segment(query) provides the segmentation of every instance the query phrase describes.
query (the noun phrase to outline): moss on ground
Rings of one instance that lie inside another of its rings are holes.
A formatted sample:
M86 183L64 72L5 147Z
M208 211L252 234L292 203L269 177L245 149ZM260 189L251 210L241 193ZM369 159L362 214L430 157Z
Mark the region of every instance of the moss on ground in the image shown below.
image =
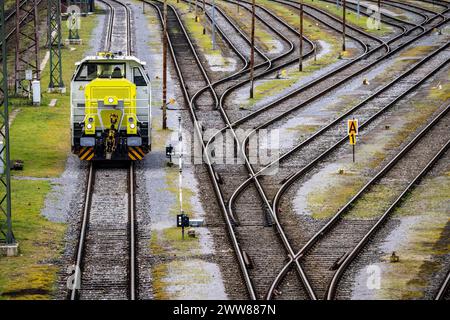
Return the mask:
M51 182L44 180L15 180L14 176L39 177L57 177L63 172L70 149L70 143L69 134L70 130L69 121L70 114L69 91L65 94L49 94L45 92L49 81L49 64L42 73L41 83L43 94L41 107L32 107L27 100L15 98L11 100L11 108L18 113L11 126L11 159L20 159L25 161L24 171L13 171L12 188L12 202L13 230L20 247L20 256L8 258L0 256L0 299L50 299L53 295L58 268L53 262L61 253L63 236L66 228L65 224L50 222L40 215L46 195L51 189ZM63 49L63 80L68 90L75 62L81 59L88 48L91 32L96 23L96 16L82 17L82 28L79 34L84 41L83 45L73 46L76 50ZM52 98L58 98L57 107L47 107L48 103ZM63 23L63 39L68 38L68 31L65 23ZM41 52L41 57L45 56L45 52Z
M184 25L192 40L204 54L211 55L218 57L222 57L222 51L227 47L216 34L216 47L213 51L212 41L211 30L211 25L203 13L201 9L200 2L197 10L198 14L198 21L195 21L195 7L196 6L192 5L192 9L193 10L189 11L189 4L182 1L178 2L178 4L176 0L169 0L168 3L172 5L178 9L180 13L180 17L183 19ZM205 34L203 34L204 27L206 30Z
M327 187L311 191L307 197L307 206L313 217L320 219L329 217L339 210L360 188L363 180L361 174L368 168L375 169L381 165L390 151L400 147L411 134L415 132L429 119L442 103L448 99L448 93L444 88L438 89L436 85L440 82L436 80L427 87L422 89L424 94L415 96L410 102L411 109L406 113L401 113L401 121L395 127L392 123L388 134L381 132L371 136L369 141L364 140L357 145L357 162L352 168L358 173L353 176L333 174L330 178L330 183ZM380 215L383 209L387 209L388 202L392 200L392 188L385 186L376 186L360 198L356 205L346 217L350 219L355 218L369 218ZM445 86L450 78L450 72L446 72ZM347 166L342 162L342 168Z
M290 131L296 131L303 135L308 135L313 133L321 127L321 125L303 124L290 128L287 129Z
M420 58L425 56L436 49L438 48L435 46L415 46L401 52L399 56L402 57L413 57Z
M236 4L231 3L224 1L220 0L216 1L217 5L233 20L234 20L241 30L245 33L250 37L251 33L251 13L244 8L240 7L239 13L237 12L237 8ZM255 27L255 42L256 46L260 48L264 51L270 51L275 48L274 44L273 44L276 39L274 37L268 30L266 26L258 20L256 20Z
M311 215L315 219L325 219L335 214L344 203L350 200L355 193L363 184L362 179L348 170L343 166L344 170L343 174L334 173L330 178L330 184L323 188L312 191L307 195L307 208Z
M240 107L244 109L250 109L259 101L265 97L275 95L293 86L304 78L325 67L338 61L338 57L341 52L341 46L339 41L337 41L334 34L327 32L322 29L310 19L305 18L304 23L304 33L307 38L313 41L322 40L330 45L330 52L321 56L315 61L310 60L305 62L302 72L298 71L298 66L294 66L282 71L280 79L271 79L256 82L254 92L254 98L246 100ZM266 8L279 17L283 19L294 28L299 29L298 12L284 6L265 0L261 0L258 4ZM357 53L353 50L350 50L344 54L350 58Z
M58 268L52 261L58 257L62 249L62 240L66 225L48 221L39 214L43 207L45 196L51 188L49 181L42 181L12 180L12 201L14 234L20 246L20 255L16 257L0 257L0 299L47 299L51 298Z
M82 17L82 27L80 31L80 36L83 40L83 45L70 46L62 50L63 58L63 81L68 92L64 94L50 94L46 93L49 80L49 63L42 73L41 85L43 94L41 106L37 107L30 106L28 101L21 99L12 99L11 104L12 109L19 108L21 109L11 126L11 159L22 159L25 163L24 170L15 172L14 175L21 176L48 177L55 177L63 172L67 157L70 151L70 128L69 124L70 112L70 81L75 67L74 63L82 59L84 53L89 47L89 42L91 31L96 24L96 16ZM63 40L68 37L67 25L63 22ZM58 99L56 107L47 107L51 99ZM70 47L76 48L71 52Z
M379 293L379 297L385 299L422 299L429 284L429 279L444 268L436 257L443 257L448 256L450 249L450 224L448 218L448 211L450 195L450 171L448 170L444 173L435 177L427 177L422 182L409 196L400 208L394 212L394 217L409 217L418 219L408 230L407 234L396 249L400 259L400 263L389 264L383 274L382 283L382 289ZM388 254L382 260L389 261Z

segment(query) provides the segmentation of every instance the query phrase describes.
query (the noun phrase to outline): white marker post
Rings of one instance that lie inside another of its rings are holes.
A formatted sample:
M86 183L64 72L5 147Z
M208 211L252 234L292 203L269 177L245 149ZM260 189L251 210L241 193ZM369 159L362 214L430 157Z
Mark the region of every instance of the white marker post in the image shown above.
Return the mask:
M182 132L181 117L180 115L178 119L179 121L179 130L178 134L179 148L179 192L180 210L180 214L183 218L184 215L183 204L183 192L182 188L183 184L182 180L183 162L183 151ZM184 222L182 225L182 238L184 241Z
M215 32L215 0L213 0L212 5L212 50L214 50L216 49Z

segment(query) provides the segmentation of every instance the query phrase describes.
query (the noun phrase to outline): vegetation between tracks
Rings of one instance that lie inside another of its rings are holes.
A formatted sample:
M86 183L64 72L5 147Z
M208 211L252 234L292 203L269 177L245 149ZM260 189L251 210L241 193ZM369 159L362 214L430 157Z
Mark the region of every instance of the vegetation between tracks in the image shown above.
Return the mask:
M239 13L238 13L236 4L221 0L217 2L218 6L223 9L226 14L233 19L233 20L246 35L250 38L251 32L251 13L246 9L242 7L239 8ZM257 19L255 21L255 45L261 49L266 52L270 52L278 49L276 45L281 46L281 42L280 44L269 31L267 27Z
M444 90L441 81L447 83L450 78L450 74L447 70L440 78L436 79L430 84L421 87L418 92L423 92L408 100L408 109L398 107L394 114L391 114L390 119L379 125L370 136L361 136L356 148L356 165L349 162L350 152L338 163L342 169L341 173L333 171L325 174L321 179L328 182L325 186L316 188L307 194L307 210L314 218L323 219L331 216L350 199L365 182L364 176L379 168L389 155L391 151L396 149L428 119L448 97L448 90ZM363 196L351 213L345 217L350 219L359 218L370 218L378 214L385 202L378 199L387 199L391 189L379 186L375 188L370 195ZM385 125L389 126L388 132Z
M11 126L11 158L24 160L25 165L23 171L14 171L12 181L12 208L14 233L20 247L20 256L9 258L0 258L0 299L48 299L52 297L58 268L56 262L61 253L63 236L66 228L65 224L51 222L40 215L46 196L51 189L51 178L57 177L63 172L66 160L70 150L70 144L68 120L70 115L69 92L65 94L43 94L41 107L32 107L26 99L11 99L12 110L18 112ZM84 41L82 45L64 48L62 52L63 58L63 80L68 90L74 67L74 63L82 58L88 46L92 30L97 20L95 16L82 17L82 27L80 31L80 36ZM41 85L44 93L49 82L49 64L42 73ZM52 98L58 98L57 107L48 107L48 103ZM63 39L68 38L68 31L65 23L63 23ZM45 56L45 49L40 55ZM18 180L19 175L23 177Z
M361 14L359 18L357 13L347 8L346 13L346 22L352 25L370 33L377 35L386 35L392 32L392 28L381 22L380 28L375 27L368 27L375 23L369 21L374 19ZM311 0L306 0L304 3L323 10L341 19L342 19L342 5L337 8L335 4L330 3L318 0L313 1ZM365 12L365 8L361 8L361 12Z
M204 55L208 57L208 60L215 60L210 64L218 64L225 67L229 62L223 55L227 52L227 46L218 35L217 32L215 38L216 42L216 46L213 50L212 41L212 33L211 24L204 13L200 2L197 3L197 11L198 21L195 20L195 7L193 3L191 6L187 3L182 1L178 2L174 0L170 0L167 2L178 9L180 13L180 16L184 23L184 25L192 40ZM203 29L205 29L205 33L203 33Z
M424 299L431 279L435 274L441 272L445 267L442 262L448 257L450 246L450 224L448 218L448 210L450 195L450 169L448 165L438 176L428 177L411 193L403 205L395 211L393 216L400 221L399 231L402 235L401 241L396 240L395 233L389 238L392 242L387 244L392 251L396 251L400 258L400 262L393 264L385 264L381 281L381 289L377 294L376 298L385 299ZM385 262L389 261L389 251L380 259Z
M334 33L326 31L322 28L310 18L305 17L304 24L304 35L309 39L313 41L320 47L316 61L311 60L305 61L303 71L298 71L298 65L292 66L282 71L279 79L269 79L255 82L255 93L254 98L242 101L241 108L249 109L265 97L272 96L279 94L293 86L300 81L308 76L321 69L339 61L339 55L341 52L341 46ZM285 21L294 28L299 30L299 21L298 12L292 9L267 0L261 0L258 4L266 8ZM347 58L355 55L354 49L350 49L345 54ZM303 130L303 126L298 129Z

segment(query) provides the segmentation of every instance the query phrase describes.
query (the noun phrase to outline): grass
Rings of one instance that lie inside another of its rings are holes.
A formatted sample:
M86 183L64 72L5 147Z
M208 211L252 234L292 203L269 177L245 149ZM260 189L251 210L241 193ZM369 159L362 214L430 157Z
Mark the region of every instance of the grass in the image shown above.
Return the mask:
M360 178L348 173L345 169L345 173L337 177L333 177L333 183L324 188L310 192L307 197L307 208L311 215L315 219L326 219L336 213L343 204L351 199L352 196L363 184ZM339 185L338 189L335 185Z
M309 193L307 197L307 207L314 218L321 219L329 217L338 211L359 189L362 185L361 174L368 168L376 169L385 160L388 151L398 148L406 139L429 119L441 104L449 98L448 87L448 80L443 84L440 90L437 85L438 81L436 80L426 89L422 89L424 94L418 94L410 102L410 108L406 113L401 115L404 122L397 126L392 124L388 135L381 131L377 134L370 137L370 141L357 144L357 163L352 167L360 173L356 175L347 174L341 175L334 174L330 176L330 184L324 188L315 190ZM351 219L356 218L370 218L381 214L383 209L387 208L387 202L392 199L392 194L399 194L398 190L392 193L392 186L379 186L373 188L359 199L356 205L346 216ZM440 202L445 195L436 192L436 203ZM447 72L447 79L450 79L450 72ZM343 167L347 166L342 162Z
M389 264L383 275L382 289L379 294L382 299L418 299L422 298L430 278L444 267L433 257L447 255L450 249L450 226L448 218L448 207L450 195L450 170L440 175L435 177L426 177L422 182L409 196L401 207L394 212L395 217L415 216L421 219L408 228L408 232L403 240L398 246L397 251L400 255L400 263ZM388 255L383 259L388 260Z
M0 299L50 299L53 294L58 267L51 262L61 254L63 237L66 228L65 224L51 222L40 215L47 194L51 189L51 182L43 180L18 180L12 179L12 202L13 228L15 236L19 244L20 256L10 258L0 257ZM65 94L49 94L45 92L49 81L49 64L42 73L41 85L43 94L41 107L32 107L26 99L11 99L11 108L18 113L11 126L10 136L11 142L11 158L24 160L25 164L23 171L12 171L13 176L40 177L57 177L62 173L70 150L69 128L69 117L70 113L69 92ZM95 16L82 17L82 27L80 35L84 41L84 45L74 46L76 50L63 49L63 80L68 90L75 62L81 59L88 46L92 28L97 24ZM47 107L48 102L54 98L58 98L57 107ZM65 23L63 23L63 39L68 38L68 31ZM44 56L45 52L40 55Z
M307 134L311 134L318 130L321 126L320 125L303 124L290 128L287 129L290 131L296 131L302 134L309 135Z
M423 57L431 52L438 48L435 46L415 46L413 47L408 49L401 52L400 57L415 57L419 58Z
M166 167L166 183L167 187L165 190L170 192L177 198L173 205L170 209L170 213L174 216L178 215L180 210L179 205L180 198L179 189L178 183L179 171L178 167L174 166L174 167ZM192 204L192 200L194 193L191 188L186 187L182 188L183 197L183 201L182 203L184 212L192 217L196 216Z
M41 86L43 94L42 103L40 107L29 106L29 102L22 99L13 99L10 106L14 109L21 108L11 127L11 159L19 159L24 161L25 165L23 171L14 172L14 176L55 177L63 172L66 160L70 150L70 129L69 125L70 113L70 97L69 92L70 80L74 70L74 64L83 57L83 53L87 50L91 31L97 22L95 16L82 18L82 28L79 36L84 40L82 45L74 46L75 50L63 49L63 80L68 92L64 94L50 94L46 93L49 80L49 67L48 63L42 74ZM54 98L58 99L57 107L48 107L49 101ZM63 39L68 38L68 31L65 23L63 23Z
M217 1L218 6L230 17L234 20L241 30L249 36L251 35L251 13L244 8L240 7L239 13L237 12L237 8L236 4L229 3L224 1ZM267 27L262 23L258 20L256 20L255 25L255 44L264 51L269 51L276 48L274 45L275 40L271 33L267 31Z
M181 1L178 3L174 0L169 0L168 3L174 6L181 11L180 15L184 23L186 30L197 45L203 53L209 55L213 55L217 57L221 56L221 48L226 45L221 42L220 37L216 37L216 47L213 51L212 43L212 39L210 25L209 21L205 21L206 17L202 13L202 11L199 4L198 12L199 22L195 22L195 12L194 5L192 5L192 10L193 11L189 12L189 4ZM203 34L203 30L204 26L206 29L208 31Z
M372 27L373 23L369 17L362 15L358 18L357 13L350 10L346 10L346 22L365 31L372 33L376 35L386 35L392 32L392 28L389 27L382 23L381 23L379 31L377 27ZM324 10L336 17L342 19L342 5L337 8L335 4L333 4L318 0L313 1L311 0L305 0L304 3ZM365 12L362 9L361 12Z

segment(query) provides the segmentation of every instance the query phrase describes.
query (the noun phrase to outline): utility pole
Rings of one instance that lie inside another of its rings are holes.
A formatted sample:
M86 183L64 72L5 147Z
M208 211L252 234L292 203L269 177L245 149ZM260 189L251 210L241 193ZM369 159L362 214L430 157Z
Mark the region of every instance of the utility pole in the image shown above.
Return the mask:
M203 35L207 34L206 33L206 29L205 27L206 21L206 17L205 4L205 0L202 1L203 7L203 21L204 19L203 24Z
M0 74L0 158L0 193L0 207L1 215L5 217L0 220L0 242L6 243L6 245L11 245L16 244L12 230L11 208L10 163L9 128L8 92L7 81L8 83L7 63L7 49L5 33L5 22L4 1L1 1L0 6L0 51L1 55Z
M250 66L250 99L254 99L254 50L255 24L255 0L252 0L252 13L251 34L251 45Z
M162 127L164 130L167 129L167 110L166 112L167 106L167 47L168 43L167 34L167 0L164 0L163 15L163 81L162 104L163 102L162 111Z
M215 50L216 46L215 33L215 0L213 0L212 5L212 50Z
M342 46L342 51L346 51L345 39L346 21L346 0L343 0L343 26L342 37L343 41Z
M195 22L196 22L200 21L198 19L198 11L197 0L195 0Z
M300 72L303 71L303 4L301 1L300 6L300 12L299 17L300 21L300 30L299 45L300 49L299 58L299 70Z
M39 48L38 23L37 0L32 0L25 3L20 0L16 0L16 14L15 51L15 70L14 74L15 92L16 95L27 95L31 92L31 88L25 85L24 80L28 80L30 81L29 85L33 79L40 79L39 60ZM31 71L27 78L26 72L27 70Z
M62 68L61 45L61 4L60 0L48 0L48 42L50 54L50 81L48 91L51 92L58 91L65 94L65 88L62 77Z
M378 30L382 29L381 28L381 0L378 0L378 7L379 19L380 19L378 23Z

